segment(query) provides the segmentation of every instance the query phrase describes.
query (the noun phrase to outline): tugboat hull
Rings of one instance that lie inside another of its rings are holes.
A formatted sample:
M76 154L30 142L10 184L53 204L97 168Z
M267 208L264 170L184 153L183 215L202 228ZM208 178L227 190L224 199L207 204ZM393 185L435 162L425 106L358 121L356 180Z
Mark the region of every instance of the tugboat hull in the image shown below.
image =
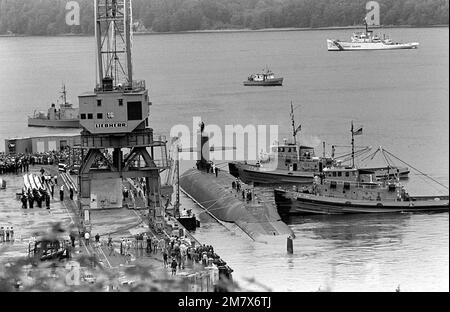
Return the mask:
M268 171L260 170L257 166L248 165L237 163L229 163L229 170L232 175L240 179L245 183L266 184L312 184L314 179L314 172L297 171L277 170Z
M331 197L327 197L276 189L274 192L276 205L280 216L293 215L324 214L346 214L369 213L403 213L407 212L411 213L420 212L442 212L449 211L449 196L440 196L412 197L410 201L377 201L355 200Z

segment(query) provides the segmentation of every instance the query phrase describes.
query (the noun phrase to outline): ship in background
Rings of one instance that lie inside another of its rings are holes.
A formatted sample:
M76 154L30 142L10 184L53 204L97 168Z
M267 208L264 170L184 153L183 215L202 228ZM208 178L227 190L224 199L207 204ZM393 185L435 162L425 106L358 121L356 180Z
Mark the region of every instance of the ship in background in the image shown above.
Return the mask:
M282 85L284 78L282 77L275 77L275 75L267 66L266 68L261 71L263 72L252 74L250 75L247 80L243 82L244 86L282 86Z
M418 42L406 43L400 43L394 42L383 34L383 38L381 38L377 35L372 33L374 32L368 29L366 20L364 20L365 26L365 32L355 32L351 37L351 42L341 41L338 39L327 39L327 45L328 51L346 51L369 50L386 50L409 49L416 49L420 46Z
M32 117L28 117L28 127L41 127L64 128L80 128L79 117L79 108L74 108L71 103L67 102L67 92L64 84L63 85L60 98L63 102L59 104L59 108L57 108L55 103L52 103L50 109L49 107L46 115L44 112L37 112L35 111Z

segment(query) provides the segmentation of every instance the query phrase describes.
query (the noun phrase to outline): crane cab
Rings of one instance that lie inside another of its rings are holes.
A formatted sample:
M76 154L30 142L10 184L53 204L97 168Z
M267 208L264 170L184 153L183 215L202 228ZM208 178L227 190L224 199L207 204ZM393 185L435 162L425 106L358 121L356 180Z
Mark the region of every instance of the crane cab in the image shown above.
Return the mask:
M151 103L149 102L148 91L145 86L145 81L134 81L130 86L124 87L120 85L113 87L112 80L105 77L102 84L96 87L93 92L86 93L79 96L80 125L87 131L92 134L121 134L129 133L138 128L145 128L148 124L149 106Z

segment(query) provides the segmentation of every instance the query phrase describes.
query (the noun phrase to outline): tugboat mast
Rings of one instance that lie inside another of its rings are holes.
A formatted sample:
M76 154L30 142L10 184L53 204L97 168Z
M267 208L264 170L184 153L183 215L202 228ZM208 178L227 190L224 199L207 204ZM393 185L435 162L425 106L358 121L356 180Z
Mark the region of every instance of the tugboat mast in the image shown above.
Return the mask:
M62 89L62 93L61 91L62 95L63 103L65 106L67 103L66 97L67 93L66 91L65 84L63 84Z
M353 121L351 121L351 138L352 154L352 168L356 167L355 166L355 159L354 142L354 130Z
M293 104L291 100L291 111L290 116L291 114L292 129L293 133L294 145L298 144L297 143L296 137L297 133L301 130L301 124L297 127L295 126L294 111Z

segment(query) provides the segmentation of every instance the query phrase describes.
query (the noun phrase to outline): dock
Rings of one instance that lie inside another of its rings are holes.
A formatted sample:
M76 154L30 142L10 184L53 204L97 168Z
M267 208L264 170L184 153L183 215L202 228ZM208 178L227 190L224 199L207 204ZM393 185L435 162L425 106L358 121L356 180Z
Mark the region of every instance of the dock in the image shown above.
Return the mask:
M56 166L42 165L30 166L30 173L38 174L42 167L49 175L58 177L58 183L55 187L55 195L50 204L50 209L40 208L25 209L21 208L21 202L17 200L15 194L20 191L23 185L22 175L9 174L1 178L8 180L8 188L0 192L0 225L14 228L15 232L14 241L1 243L0 263L6 263L27 257L30 244L37 233L46 233L57 224L61 229L68 229L60 236L64 240L69 241L69 229L77 232L75 247L72 251L73 258L87 258L92 259L92 266L82 266L83 270L94 272L101 270L121 276L120 281L115 281L108 290L121 290L144 281L144 277L133 273L133 269L145 270L153 280L158 281L156 291L214 291L219 283L219 273L220 267L209 262L206 266L199 262L187 259L184 268L178 268L176 275L172 276L170 267L164 265L162 247L152 248L151 253L144 242L140 242L135 239L140 234L146 234L153 242L169 241L174 234L184 234L193 246L202 246L199 242L182 227L174 217L165 216L165 225L164 229L158 229L150 223L147 210L122 208L118 209L96 210L90 211L90 219L91 237L88 244L82 236L82 225L83 221L77 205L77 192L72 201L69 197L69 188L74 186L75 177L65 173L58 173ZM65 186L66 193L62 202L56 194L61 185ZM126 254L121 246L121 240L130 241L131 245ZM97 233L100 237L99 242L94 241ZM112 247L107 243L110 237L112 241Z

